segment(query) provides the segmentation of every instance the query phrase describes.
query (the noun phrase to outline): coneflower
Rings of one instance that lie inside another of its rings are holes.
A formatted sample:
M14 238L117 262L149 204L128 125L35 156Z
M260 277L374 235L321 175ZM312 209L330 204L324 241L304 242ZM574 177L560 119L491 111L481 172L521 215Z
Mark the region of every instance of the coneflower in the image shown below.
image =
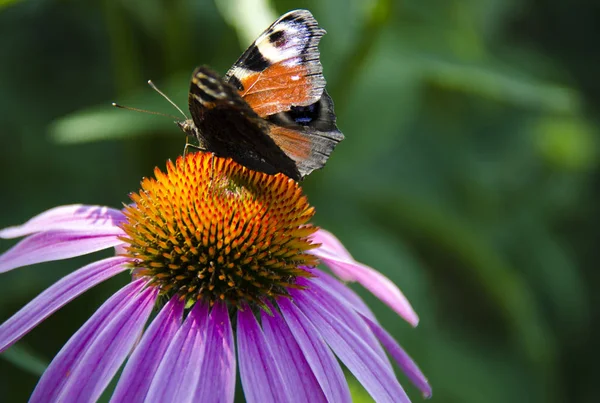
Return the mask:
M0 257L0 273L31 264L83 255L114 246L118 255L87 265L55 283L0 326L0 351L5 350L55 311L95 285L126 270L131 276L131 282L109 298L63 347L42 376L31 397L32 402L75 402L96 401L127 358L111 402L234 402L237 366L247 402L351 402L348 386L338 359L346 366L377 402L409 402L395 375L386 351L427 398L432 393L426 379L411 359L377 321L370 309L340 280L359 282L414 326L419 320L400 290L382 274L356 261L333 235L308 223L314 213L297 182L280 174L272 176L248 170L232 161L196 152L167 165L166 174L156 169L154 178L142 180L141 190L131 195L132 203L121 211L105 207L76 205L53 208L18 226L0 230L0 238L26 237ZM319 261L329 268L336 278L316 267ZM146 325L154 309L158 314Z

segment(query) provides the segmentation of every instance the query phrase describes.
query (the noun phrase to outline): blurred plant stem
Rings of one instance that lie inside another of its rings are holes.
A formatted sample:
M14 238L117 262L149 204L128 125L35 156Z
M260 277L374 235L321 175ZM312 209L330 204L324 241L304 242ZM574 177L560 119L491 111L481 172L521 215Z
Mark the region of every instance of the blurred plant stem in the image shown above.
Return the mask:
M131 91L142 83L141 59L139 50L137 46L139 42L135 40L130 24L130 19L124 14L124 10L118 1L110 0L104 0L104 14L106 22L110 45L116 96L121 97Z
M164 67L167 74L171 74L180 70L186 67L187 54L191 48L190 42L191 34L188 10L186 3L180 0L162 0L162 6L164 13L164 31L163 40Z
M47 367L49 363L33 352L17 343L2 354L2 358L29 373L36 376L41 376Z
M365 17L362 27L358 30L357 39L357 43L353 46L354 51L348 54L345 59L339 64L345 67L338 70L338 75L332 82L330 86L335 102L336 110L338 114L342 115L346 107L347 103L351 98L350 95L353 90L353 85L361 71L365 63L369 60L369 56L375 44L381 33L387 25L391 18L393 4L391 0L377 0L370 8L369 12Z
M109 36L115 87L115 93L118 98L122 98L141 86L146 81L143 77L142 60L141 50L139 46L140 42L136 40L131 24L132 19L127 16L125 8L118 2L113 0L104 0L105 17ZM134 142L129 142L124 145L127 149L126 153L135 167L142 167L151 166L153 161L157 161L155 156L161 152L152 146L153 141L149 135ZM178 28L172 28L167 25L166 32L178 32ZM172 16L168 12L165 20L169 21ZM177 35L173 33L166 41L173 39ZM173 60L167 57L165 65ZM164 47L169 48L168 42ZM172 12L176 13L176 6Z

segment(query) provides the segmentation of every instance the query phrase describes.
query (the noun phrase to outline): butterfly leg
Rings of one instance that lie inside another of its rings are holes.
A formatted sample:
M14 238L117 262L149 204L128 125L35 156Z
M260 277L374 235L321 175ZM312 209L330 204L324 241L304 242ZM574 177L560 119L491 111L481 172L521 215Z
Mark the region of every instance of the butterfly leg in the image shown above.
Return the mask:
M214 183L214 179L215 161L215 154L213 153L211 153L211 183Z
M194 143L189 142L189 136L186 136L186 143L184 147L183 156L184 160L188 152L188 148L192 148L197 150L200 151L206 151L206 149L198 145L192 144Z
M189 151L187 150L190 148L200 151L206 151L206 149L198 145L192 144L194 143L189 142L189 136L186 135L186 143L184 147L183 154L184 161Z

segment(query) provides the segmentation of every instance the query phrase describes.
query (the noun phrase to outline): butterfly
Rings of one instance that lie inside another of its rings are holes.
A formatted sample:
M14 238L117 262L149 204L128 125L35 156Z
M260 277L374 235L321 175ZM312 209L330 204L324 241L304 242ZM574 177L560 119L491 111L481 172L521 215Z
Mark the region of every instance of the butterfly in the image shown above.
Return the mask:
M187 135L198 140L196 148L213 153L220 157L228 157L250 169L270 174L282 173L295 180L299 181L315 170L323 167L335 147L344 137L337 127L332 99L325 90L326 85L319 57L318 43L325 32L308 10L294 10L283 15L264 31L242 55L223 78L206 66L197 67L192 75L188 100L191 119L175 122Z

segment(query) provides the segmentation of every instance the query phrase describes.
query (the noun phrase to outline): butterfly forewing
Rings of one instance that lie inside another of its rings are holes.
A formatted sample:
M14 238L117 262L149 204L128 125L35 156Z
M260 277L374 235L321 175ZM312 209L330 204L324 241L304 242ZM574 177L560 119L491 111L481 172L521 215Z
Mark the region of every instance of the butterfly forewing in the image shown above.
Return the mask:
M289 110L292 105L305 106L315 103L319 100L325 86L319 55L318 44L325 31L318 27L317 22L308 10L295 10L284 15L271 25L243 54L225 76L227 80L237 88L244 99L258 115L262 117Z

